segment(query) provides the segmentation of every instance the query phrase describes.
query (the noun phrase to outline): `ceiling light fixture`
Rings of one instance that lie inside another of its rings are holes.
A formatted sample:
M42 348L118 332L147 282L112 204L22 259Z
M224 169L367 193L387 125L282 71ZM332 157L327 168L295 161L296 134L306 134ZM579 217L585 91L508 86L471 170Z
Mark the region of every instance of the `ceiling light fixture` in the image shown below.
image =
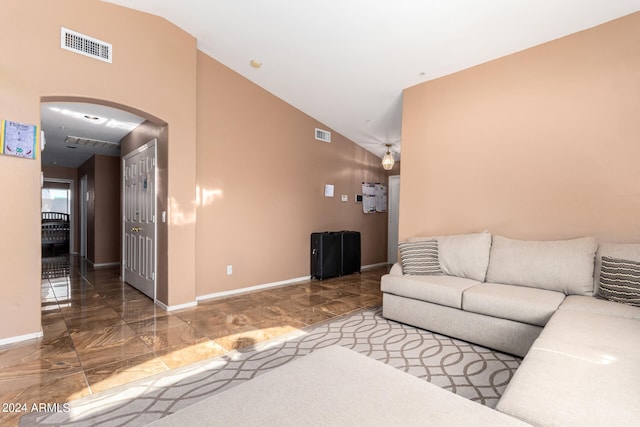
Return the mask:
M391 144L385 144L387 148L387 151L385 155L382 160L382 165L385 171L386 170L391 170L393 167L395 162L390 152Z
M262 63L260 61L253 59L250 62L251 67L256 68L254 69L259 69L261 67Z

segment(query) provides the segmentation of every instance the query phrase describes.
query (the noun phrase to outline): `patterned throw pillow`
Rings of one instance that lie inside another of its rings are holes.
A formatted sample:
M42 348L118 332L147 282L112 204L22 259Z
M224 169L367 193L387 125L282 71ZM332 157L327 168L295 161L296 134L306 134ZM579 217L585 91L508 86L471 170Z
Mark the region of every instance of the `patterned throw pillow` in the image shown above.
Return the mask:
M603 256L600 276L599 297L612 301L640 307L640 262L626 260Z
M428 241L402 242L398 243L400 254L401 263L404 274L417 275L442 275L438 258L438 244L437 240L426 240Z

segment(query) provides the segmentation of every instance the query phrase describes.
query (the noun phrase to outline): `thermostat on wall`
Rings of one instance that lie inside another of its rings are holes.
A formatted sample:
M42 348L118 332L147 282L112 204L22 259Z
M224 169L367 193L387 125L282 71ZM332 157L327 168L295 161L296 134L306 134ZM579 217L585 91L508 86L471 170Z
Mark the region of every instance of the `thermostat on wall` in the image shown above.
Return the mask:
M356 194L355 197L355 202L358 203L362 203L363 201L363 195L361 194Z

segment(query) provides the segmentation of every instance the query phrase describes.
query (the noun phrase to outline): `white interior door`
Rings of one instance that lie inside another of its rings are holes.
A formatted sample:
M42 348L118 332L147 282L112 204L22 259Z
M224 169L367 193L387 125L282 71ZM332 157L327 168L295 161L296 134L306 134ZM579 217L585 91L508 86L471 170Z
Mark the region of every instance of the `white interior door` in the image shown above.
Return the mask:
M388 197L388 263L391 264L397 262L398 248L399 207L400 181L400 175L389 176Z
M156 241L156 141L155 139L125 157L123 164L123 189L124 206L123 249L123 276L125 281L151 298L155 300Z

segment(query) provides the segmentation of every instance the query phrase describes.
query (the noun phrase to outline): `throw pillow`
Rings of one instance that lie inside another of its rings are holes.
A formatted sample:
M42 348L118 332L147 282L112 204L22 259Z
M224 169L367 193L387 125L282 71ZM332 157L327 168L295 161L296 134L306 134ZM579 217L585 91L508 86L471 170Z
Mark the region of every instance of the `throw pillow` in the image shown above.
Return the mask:
M609 300L635 306L640 306L640 262L633 261L603 256L600 277L599 297Z
M442 274L439 263L438 256L438 244L437 240L430 240L428 241L406 242L401 242L398 244L401 262L404 274L419 275L438 275Z

